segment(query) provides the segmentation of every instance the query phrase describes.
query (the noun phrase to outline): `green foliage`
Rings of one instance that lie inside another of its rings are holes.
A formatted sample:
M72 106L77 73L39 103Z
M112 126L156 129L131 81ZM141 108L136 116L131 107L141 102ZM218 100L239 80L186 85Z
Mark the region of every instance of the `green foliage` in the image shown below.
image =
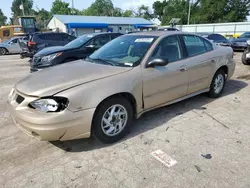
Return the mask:
M51 13L48 11L44 9L39 9L41 10L35 11L35 12L37 27L41 29L47 28L46 27L46 25L48 21L51 17Z
M6 23L7 18L3 13L1 9L0 10L0 26L7 24Z
M142 5L138 7L138 11L136 12L136 16L139 17L140 17L144 18L148 20L152 19L154 17L153 14L151 14L148 6Z
M28 15L33 15L34 11L32 9L33 4L33 0L13 0L11 10L12 10L12 14L14 18L15 18L19 16L23 16L22 9L21 11L20 6L22 3L23 1L25 15L27 16Z
M249 15L250 5L250 0L193 0L193 3L191 5L191 13L190 22L191 24L206 23L229 22L236 22L245 21ZM156 1L153 5L154 12L155 16L162 22L162 25L168 25L169 21L173 18L181 18L180 24L187 24L188 11L189 5L190 0L166 0L162 1Z
M133 17L134 16L133 11L129 10L125 10L122 15L124 17Z
M95 2L91 4L91 6L86 9L83 13L84 15L91 16L112 16L114 12L114 8L113 4L111 0L96 0Z
M69 3L67 3L61 0L55 0L52 5L51 12L53 14L58 14L67 15L71 14L71 8L69 7Z

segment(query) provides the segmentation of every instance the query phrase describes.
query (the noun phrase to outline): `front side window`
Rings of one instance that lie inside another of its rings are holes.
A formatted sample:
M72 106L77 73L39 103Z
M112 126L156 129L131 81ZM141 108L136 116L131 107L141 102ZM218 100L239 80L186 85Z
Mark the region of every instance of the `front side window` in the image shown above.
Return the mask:
M169 36L162 40L158 46L153 53L152 58L157 58L166 59L169 61L167 62L172 62L180 60L182 57L180 44L177 36Z
M18 38L14 39L10 42L14 43L17 43L18 39L16 39Z
M93 35L83 35L79 37L74 40L73 40L67 44L66 43L65 47L74 48L79 48L81 47L88 42L93 38Z
M98 37L92 40L90 44L90 45L94 45L95 48L99 48L103 46L110 41L110 36L108 35L105 35Z
M199 36L189 35L184 35L183 38L188 54L189 57L201 54L206 52L207 51L204 43L202 38L198 37Z
M152 36L129 35L125 35L115 39L108 43L98 50L93 53L90 57L90 59L91 59L95 62L94 60L101 59L112 63L116 66L129 66L131 67L139 65L141 60L147 52L148 50L156 39L158 37Z

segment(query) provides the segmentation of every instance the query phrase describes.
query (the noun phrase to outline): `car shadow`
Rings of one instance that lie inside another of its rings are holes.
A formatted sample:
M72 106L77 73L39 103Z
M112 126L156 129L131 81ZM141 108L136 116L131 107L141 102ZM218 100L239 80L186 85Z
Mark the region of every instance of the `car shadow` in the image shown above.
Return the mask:
M172 119L178 116L186 113L195 109L199 109L201 110L205 109L204 105L205 106L211 102L219 99L212 99L207 97L205 93L200 95L196 96L177 103L148 112L143 115L137 120L134 123L126 137L120 141L112 144L103 144L93 138L68 141L62 141L64 142L59 141L51 142L50 143L59 148L65 151L70 152L80 152L93 150L98 149L119 143L143 133L162 125ZM235 93L248 86L248 83L238 80L229 80L224 90L222 97L224 97Z

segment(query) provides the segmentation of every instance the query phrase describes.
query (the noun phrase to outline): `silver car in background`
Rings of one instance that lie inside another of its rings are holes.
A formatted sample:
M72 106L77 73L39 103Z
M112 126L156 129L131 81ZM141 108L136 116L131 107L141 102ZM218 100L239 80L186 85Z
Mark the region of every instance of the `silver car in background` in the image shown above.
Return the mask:
M19 46L18 39L21 37L14 37L1 43L0 44L0 55L12 54L16 53L20 53L21 51L20 44Z

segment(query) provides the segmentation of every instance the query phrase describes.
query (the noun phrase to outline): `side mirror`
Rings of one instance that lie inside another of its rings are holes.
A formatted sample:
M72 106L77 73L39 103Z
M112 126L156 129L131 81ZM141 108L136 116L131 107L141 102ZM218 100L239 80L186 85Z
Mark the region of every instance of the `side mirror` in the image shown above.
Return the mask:
M250 40L249 41L248 39L247 44L250 45Z
M10 40L9 44L13 44L12 40L11 42Z
M153 59L153 60L147 63L146 68L148 68L158 66L165 66L169 63L167 59L163 59L157 58L158 59Z

